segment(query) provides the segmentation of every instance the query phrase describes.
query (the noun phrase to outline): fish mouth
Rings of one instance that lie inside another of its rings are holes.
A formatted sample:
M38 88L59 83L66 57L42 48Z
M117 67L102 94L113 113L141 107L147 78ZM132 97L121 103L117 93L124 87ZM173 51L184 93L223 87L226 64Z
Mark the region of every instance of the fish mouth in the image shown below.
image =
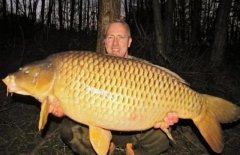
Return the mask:
M15 77L12 75L7 76L6 78L2 79L3 83L7 86L7 97L10 92L10 94L15 93L25 95L29 95L29 93L28 93L22 89L17 86L15 81Z

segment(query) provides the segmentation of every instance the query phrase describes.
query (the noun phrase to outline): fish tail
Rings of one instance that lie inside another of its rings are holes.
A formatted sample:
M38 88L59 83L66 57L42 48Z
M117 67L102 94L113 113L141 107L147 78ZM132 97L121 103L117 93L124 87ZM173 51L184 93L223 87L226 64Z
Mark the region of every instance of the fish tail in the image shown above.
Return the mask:
M193 119L193 120L195 124L198 128L200 132L210 146L215 152L220 153L222 150L224 146L223 141L222 131L220 125L220 123L227 123L232 122L240 118L240 107L239 107L228 101L221 98L216 97L204 94L203 95L203 99L204 97L206 107L204 109L201 114L197 117Z
M213 114L218 121L218 122L223 123L230 123L239 119L240 117L240 107L235 104L232 103L228 101L221 98L208 95L204 94L203 93L203 97L206 99L207 105L207 106L210 112L213 113Z

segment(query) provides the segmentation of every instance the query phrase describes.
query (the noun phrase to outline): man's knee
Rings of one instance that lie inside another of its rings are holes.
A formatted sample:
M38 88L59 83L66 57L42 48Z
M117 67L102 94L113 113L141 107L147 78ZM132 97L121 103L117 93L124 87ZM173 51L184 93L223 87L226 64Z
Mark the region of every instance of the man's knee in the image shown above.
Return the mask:
M135 154L136 155L158 155L167 150L170 146L168 137L160 130L150 129L150 130L140 133L133 137L134 143L133 142L133 147Z
M60 129L60 134L61 138L64 142L68 144L73 138L73 135L72 128L74 125L78 125L76 123L74 124L75 123L71 120L67 118L64 118L61 124Z
M95 151L93 149L89 139L89 132L88 127L85 126L81 124L79 124L69 119L64 119L61 125L60 134L61 134L61 138L64 142L66 144L72 149L72 151L78 154L96 155Z

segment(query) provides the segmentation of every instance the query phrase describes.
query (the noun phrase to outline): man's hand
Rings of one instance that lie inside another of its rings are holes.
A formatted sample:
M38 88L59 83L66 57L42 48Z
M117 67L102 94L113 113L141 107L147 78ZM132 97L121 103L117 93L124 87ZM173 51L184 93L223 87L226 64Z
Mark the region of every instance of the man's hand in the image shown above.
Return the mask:
M179 120L178 116L176 112L170 112L172 113L168 113L167 115L164 119L164 120L167 125L167 127L171 126L178 122Z
M160 128L164 129L168 128L173 125L179 121L179 118L176 112L170 112L170 114L169 112L165 118L164 117L164 122L160 122L155 124L154 127L155 128Z
M52 103L51 103L49 107L49 113L53 113L52 114L57 117L61 117L65 115L64 114L63 110L58 102L54 103L56 102Z

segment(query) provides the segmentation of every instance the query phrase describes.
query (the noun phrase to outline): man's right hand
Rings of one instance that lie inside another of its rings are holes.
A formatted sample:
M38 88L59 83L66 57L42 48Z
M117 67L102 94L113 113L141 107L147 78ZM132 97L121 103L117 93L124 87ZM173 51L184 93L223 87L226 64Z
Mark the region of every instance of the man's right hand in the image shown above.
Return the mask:
M163 122L156 123L154 126L154 128L159 128L166 129L173 125L179 121L179 118L176 112L169 112L166 117L165 117Z
M64 115L64 114L63 110L58 102L52 102L54 103L50 103L49 109L49 113L52 113L54 116L59 117L63 117Z

